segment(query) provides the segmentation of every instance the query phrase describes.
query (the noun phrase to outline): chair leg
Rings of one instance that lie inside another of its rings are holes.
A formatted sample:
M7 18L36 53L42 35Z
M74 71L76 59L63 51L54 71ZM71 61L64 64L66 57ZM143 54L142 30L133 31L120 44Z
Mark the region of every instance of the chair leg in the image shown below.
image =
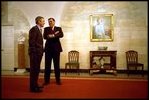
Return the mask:
M78 75L80 75L79 63L77 68L78 70Z
M142 66L142 77L144 77L144 68L143 70L144 66Z
M80 75L80 71L78 67L78 75Z
M142 69L142 77L144 77L144 71Z
M127 74L129 77L129 69L127 69Z
M65 65L65 76L67 73L67 65Z
M130 73L129 66L127 68L127 75L129 76Z
M87 70L89 71L89 75L91 75L91 69Z

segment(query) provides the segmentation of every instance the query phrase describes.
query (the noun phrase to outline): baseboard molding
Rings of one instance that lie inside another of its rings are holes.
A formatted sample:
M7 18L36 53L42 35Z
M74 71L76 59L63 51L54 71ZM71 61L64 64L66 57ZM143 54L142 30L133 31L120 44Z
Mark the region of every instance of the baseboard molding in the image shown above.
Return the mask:
M80 69L80 73L89 73L89 69ZM123 74L127 73L127 70L117 70L117 73L125 73ZM62 73L63 73L69 69L65 70L67 69L60 69ZM148 70L144 70L144 74L148 74ZM25 68L28 73L30 70L30 68ZM41 69L40 72L43 73L44 73L44 69ZM14 71L17 71L18 68L14 68ZM54 69L52 69L52 72L54 72Z
M28 73L30 70L30 68L25 68ZM20 69L15 67L14 70L15 73L17 70L18 69Z

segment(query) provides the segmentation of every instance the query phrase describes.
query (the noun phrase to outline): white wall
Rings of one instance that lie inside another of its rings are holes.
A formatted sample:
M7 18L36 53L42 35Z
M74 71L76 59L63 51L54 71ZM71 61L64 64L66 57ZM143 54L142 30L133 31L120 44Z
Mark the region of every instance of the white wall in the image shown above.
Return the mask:
M80 55L81 69L85 69L89 68L89 54L88 54L90 50L96 50L99 43L97 42L91 42L89 41L90 37L89 36L90 32L89 23L89 17L88 15L99 10L101 8L107 12L105 13L113 13L114 15L114 41L112 42L103 42L100 44L107 46L110 51L112 49L117 50L117 69L126 69L125 55L125 51L129 49L134 49L138 51L140 55L140 62L145 63L145 67L146 71L148 69L147 56L147 20L147 2L102 2L98 1L94 2L75 2L77 1L71 2L46 1L41 2L41 1L36 2L24 1L9 1L8 4L8 20L14 24L14 29L15 41L17 40L17 37L21 30L24 30L27 35L30 28L35 25L35 17L39 16L40 15L44 17L46 21L45 27L48 26L47 19L50 17L54 17L56 20L56 25L61 26L62 26L64 33L64 38L60 39L63 47L64 52L62 52L61 59L61 67L64 68L65 66L65 62L67 62L67 51L74 48L80 51ZM17 42L15 42L15 62L15 66L17 66ZM43 60L42 63L42 68L44 68L44 62ZM28 58L30 57L25 57ZM44 60L44 56L43 59Z

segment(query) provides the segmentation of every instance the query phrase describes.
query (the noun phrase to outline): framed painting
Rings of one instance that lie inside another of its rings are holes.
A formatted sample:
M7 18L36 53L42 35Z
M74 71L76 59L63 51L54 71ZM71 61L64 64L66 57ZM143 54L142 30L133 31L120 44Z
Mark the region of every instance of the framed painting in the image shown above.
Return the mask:
M113 41L113 30L114 32L113 27L113 14L98 14L94 15L90 15L90 38L91 42L109 42Z

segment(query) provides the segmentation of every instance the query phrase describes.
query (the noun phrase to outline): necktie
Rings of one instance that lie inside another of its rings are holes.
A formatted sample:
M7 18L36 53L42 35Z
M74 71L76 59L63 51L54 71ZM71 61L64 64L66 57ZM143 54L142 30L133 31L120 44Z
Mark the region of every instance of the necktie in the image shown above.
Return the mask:
M42 29L40 29L41 34L42 33Z

